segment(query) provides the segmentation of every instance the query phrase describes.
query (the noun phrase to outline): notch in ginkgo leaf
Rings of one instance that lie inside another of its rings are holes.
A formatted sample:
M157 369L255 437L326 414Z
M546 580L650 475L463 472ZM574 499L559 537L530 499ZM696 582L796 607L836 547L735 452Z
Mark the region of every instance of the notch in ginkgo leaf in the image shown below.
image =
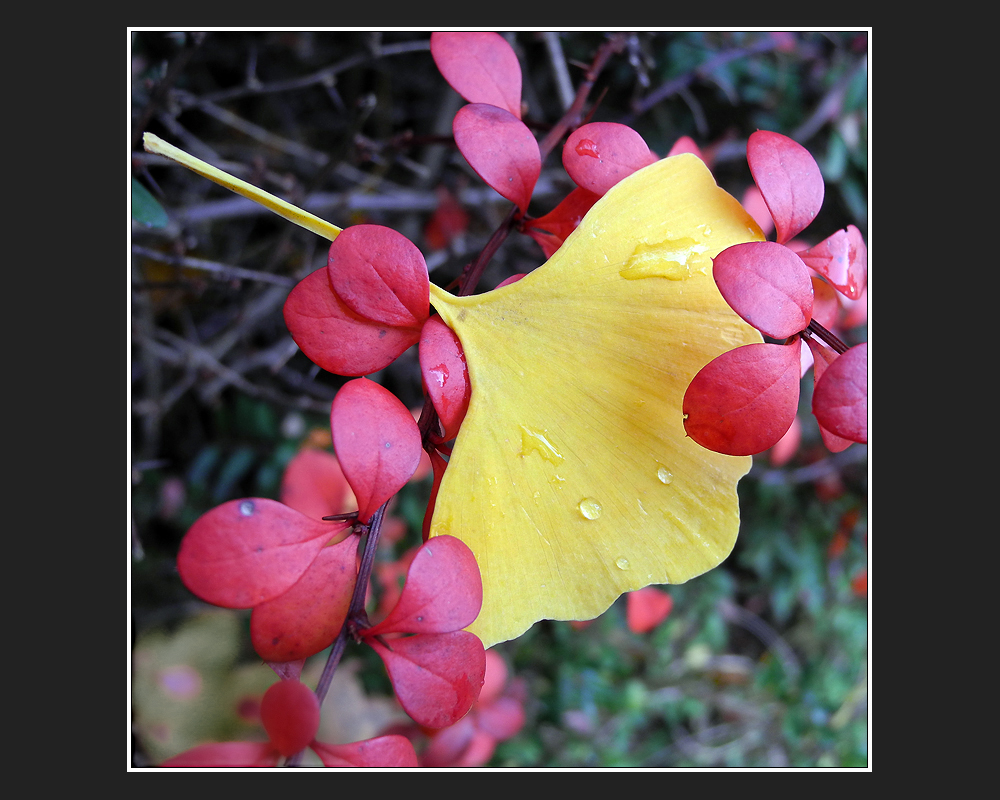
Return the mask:
M849 349L834 360L816 382L812 404L813 412L820 424L835 435L860 443L867 443L867 354L868 346L866 341Z
M785 339L805 329L810 321L813 302L813 289L808 270L799 257L785 246L771 242L749 242L730 247L720 253L713 261L713 277L727 303L746 321L768 336L778 339Z
M771 131L757 131L748 138L747 151L748 163L754 180L762 195L775 224L778 243L785 244L814 220L822 205L825 189L823 177L818 165L807 149L790 138Z
M509 111L489 104L473 103L460 108L453 121L453 131L457 147L473 169L484 181L506 199L516 204L522 214L526 212L541 170L541 157L536 139L526 125Z
M332 523L315 520L276 501L264 498L248 498L227 502L208 511L193 524L182 541L177 559L178 572L187 588L206 602L229 608L250 608L279 596L290 589L303 575L326 545L347 537L350 533L350 523Z
M563 149L562 157L564 168L577 185L599 195L603 195L613 186L624 178L658 160L656 155L651 152L639 133L628 126L619 123L603 122L593 122L582 126L569 135Z
M684 426L687 433L694 441L712 451L729 455L750 455L764 451L780 440L794 420L798 405L800 382L800 341L797 337L787 344L754 343L735 348L720 355L698 372L685 392L683 403Z
M856 226L848 225L844 230L838 231L823 241L803 251L799 251L798 255L806 265L822 275L841 293L852 300L858 300L864 291L867 281L867 250L862 234Z
M485 31L469 32L432 32L430 39L430 50L436 65L447 82L470 103L485 103L505 109L520 120L521 114L522 73L516 54L504 38L495 32Z
M376 510L398 492L412 476L419 465L422 451L421 435L411 412L387 389L365 377L345 383L334 398L331 410L331 428L334 450L358 503L358 521L367 523Z

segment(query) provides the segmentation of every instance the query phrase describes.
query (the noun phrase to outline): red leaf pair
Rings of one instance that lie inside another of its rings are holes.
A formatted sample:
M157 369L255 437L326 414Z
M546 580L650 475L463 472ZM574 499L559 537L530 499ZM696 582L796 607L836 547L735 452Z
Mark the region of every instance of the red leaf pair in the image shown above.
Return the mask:
M331 244L327 268L318 270L305 278L290 293L284 307L284 318L292 337L306 356L320 367L336 374L354 376L369 374L385 367L419 339L420 330L429 313L429 280L426 263L420 251L405 237L389 228L376 225L357 225L343 230Z
M517 56L504 38L495 32L433 32L430 38L430 50L436 65L447 82L470 103L485 103L505 110L520 120L521 115L522 76Z
M400 704L417 723L434 729L451 725L466 714L482 688L485 672L485 653L481 640L462 629L474 621L482 606L482 585L479 569L471 550L459 540L450 536L438 536L421 546L410 565L399 601L382 622L362 632L362 636L382 658ZM382 637L390 634L416 634L384 641Z

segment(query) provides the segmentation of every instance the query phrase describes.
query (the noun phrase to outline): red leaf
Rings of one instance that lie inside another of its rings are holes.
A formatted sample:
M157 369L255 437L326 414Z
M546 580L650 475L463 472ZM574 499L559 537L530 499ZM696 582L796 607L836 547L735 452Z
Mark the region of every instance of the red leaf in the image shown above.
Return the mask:
M813 367L814 387L827 368L839 356L831 348L819 342L813 336L805 339L813 356ZM819 424L821 437L827 449L833 452L841 452L853 443L852 441L835 435Z
M866 286L867 278L867 249L863 238L858 228L849 224L846 229L837 232L816 245L798 253L799 257L810 267L828 279L842 294L855 301L860 298Z
M836 326L840 313L840 302L837 294L833 287L826 281L818 276L812 276L811 280L813 288L813 300L812 319L825 328L831 329Z
M499 194L517 205L523 215L526 211L541 170L541 159L537 141L524 123L510 112L492 105L474 103L460 108L453 121L453 131L457 147L477 174Z
M467 713L478 696L482 686L485 672L485 651L479 638L465 630L439 634L421 634L391 640L387 645L374 638L366 640L383 660L397 697L404 710L418 724L433 728L442 728L454 723Z
M277 766L280 754L276 751L270 742L238 742L211 743L200 745L183 752L163 762L161 767L196 768L224 768L273 767Z
M687 136L680 136L667 154L668 157L684 153L690 153L705 161L705 157L699 147L691 137Z
M272 499L250 498L227 502L207 512L194 523L182 541L177 560L177 566L182 580L189 590L207 602L229 608L250 608L282 594L298 581L323 547L340 535L345 538L349 532L349 524L316 521Z
M689 436L707 449L730 455L749 455L761 452L773 446L791 426L797 410L800 381L800 343L797 339L786 345L762 343L742 346L726 352L707 364L695 377L686 391L683 403L684 425Z
M424 387L444 428L443 441L449 441L456 436L467 411L471 395L471 388L463 348L457 336L438 316L432 316L423 327L419 347L419 357Z
M430 38L431 53L437 67L448 83L470 103L485 103L505 109L517 118L521 117L521 102L522 74L517 56L506 40L496 32L433 32Z
M813 412L820 424L835 435L861 443L867 443L867 341L851 348L836 358L816 382L812 404Z
M627 600L626 619L629 630L639 634L649 632L666 619L672 609L673 603L672 597L664 591L654 586L649 586L627 593Z
M467 230L469 222L469 215L445 186L438 186L435 191L439 199L438 205L424 229L425 240L429 248L436 250L441 250L449 247L452 241Z
M785 243L804 229L817 215L822 205L825 187L822 175L816 161L806 148L786 136L768 131L757 131L749 136L747 150L749 167L755 182L760 190L775 223L778 243Z
M326 767L346 767L376 769L381 768L417 768L419 764L413 745L406 737L399 735L386 735L354 743L337 745L318 742L313 742L311 746Z
M563 164L571 179L579 186L599 195L603 195L622 179L657 160L639 134L631 128L619 123L596 122L586 124L572 132L567 139L562 156Z
M429 531L436 503L436 499L445 470L447 466L447 462L437 450L434 450L429 453L433 474L431 491L422 526L422 535L423 541L427 541L429 536Z
M459 630L471 624L477 617L482 605L482 582L478 565L472 552L462 541L452 536L444 535L434 537L421 546L410 565L399 601L382 622L364 631L363 636L367 638L392 632L403 633L446 633Z
M260 714L263 725L272 743L279 753L287 757L295 754L310 744L318 731L320 720L320 703L315 693L304 684L296 680L285 680L274 684L268 689L261 701Z
M418 248L403 235L390 228L378 225L363 224L345 228L331 244L328 257L328 269L331 288L347 306L357 314L379 323L400 327L419 328L429 315L429 281L426 263Z
M419 466L422 450L421 435L410 411L390 392L375 382L363 377L344 384L334 398L331 411L331 427L334 449L347 479L357 499L359 522L367 523L375 511L398 491L410 478Z
M531 221L525 231L539 243L548 259L576 228L586 214L600 198L600 195L583 188L578 187L572 191L551 211L545 215Z
M808 270L796 254L784 246L771 242L749 242L732 246L722 251L713 261L713 276L725 300L742 318L768 336L783 340L805 329L810 321L813 302L813 288Z
M297 453L287 465L282 479L281 492L281 502L315 519L321 519L325 516L347 512L352 495L339 463L333 453L306 447Z
M370 374L387 366L419 339L419 327L398 327L375 322L352 311L335 293L330 285L328 268L322 268L312 273L293 288L284 305L284 319L292 337L306 357L325 370L338 375L355 376Z
M250 623L251 639L255 650L263 660L271 662L287 662L307 658L325 649L335 640L346 618L357 576L357 537L352 536L337 544L322 549L316 559L296 584L273 600L257 605L253 610Z

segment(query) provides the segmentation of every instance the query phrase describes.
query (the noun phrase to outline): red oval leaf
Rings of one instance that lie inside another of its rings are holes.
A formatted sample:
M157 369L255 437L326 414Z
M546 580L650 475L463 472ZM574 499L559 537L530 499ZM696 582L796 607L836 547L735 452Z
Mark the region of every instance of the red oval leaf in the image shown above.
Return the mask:
M296 680L284 680L272 685L267 691L261 701L260 710L261 721L276 750L286 757L293 755L309 745L316 735L320 721L320 705L316 694L304 684Z
M627 593L626 619L629 630L635 633L646 633L652 630L666 619L672 609L673 603L672 597L664 591L654 586L649 586Z
M839 355L829 347L811 336L805 339L813 358L813 367L814 387L829 366ZM826 447L832 452L841 452L852 444L851 440L837 436L829 431L823 425L818 425L822 439ZM821 278L815 278L816 281L823 282ZM832 292L833 288L824 283Z
M430 39L430 51L437 67L450 86L470 103L485 103L505 109L520 120L521 114L522 75L518 59L513 49L503 37L494 32L475 32L432 32Z
M867 250L862 234L854 225L848 225L846 229L837 232L816 245L798 253L799 257L810 267L828 279L842 294L855 301L860 298L866 286L867 278Z
M362 633L366 638L391 632L404 633L446 633L462 629L474 622L482 606L483 589L479 567L471 550L460 540L451 536L443 535L432 538L420 547L410 565L401 595L397 603L383 621Z
M305 448L297 453L286 466L281 485L281 502L315 519L354 510L347 507L353 504L353 498L339 463L333 454L324 450Z
M456 436L467 411L471 395L471 388L463 348L457 336L438 316L432 316L423 327L419 347L419 359L424 387L444 428L443 441L449 441Z
M348 536L349 525L314 520L278 502L263 497L229 501L211 510L195 522L182 541L177 559L177 567L182 580L189 590L207 602L229 608L249 608L281 595L296 583L326 544L339 535Z
M541 158L537 142L528 127L510 112L492 105L475 103L462 107L453 119L453 131L457 147L477 174L499 194L517 205L522 214L526 212L541 170Z
M810 321L813 302L813 289L809 271L795 253L782 245L771 242L749 242L732 246L722 251L713 261L713 277L727 303L746 321L768 336L779 339L785 339L805 329Z
M804 229L817 215L822 205L825 188L823 177L815 160L806 148L786 136L768 131L757 131L749 136L747 148L748 162L753 178L761 193L775 223L778 243L785 243Z
M422 452L421 435L411 412L388 390L371 380L361 378L345 383L334 398L331 411L331 427L334 449L346 477L357 499L359 522L367 523L375 511L401 488L411 477L419 466Z
M562 156L563 164L571 179L579 186L599 195L603 195L622 179L657 160L640 135L634 129L619 123L596 122L586 124L572 132L567 139Z
M363 224L345 228L331 244L328 257L328 269L331 287L341 300L354 312L375 322L398 327L419 328L429 315L429 281L426 263L418 248L403 235L390 228L379 225Z
M730 455L749 455L761 452L773 446L791 426L797 409L800 381L800 341L796 339L788 345L762 343L745 345L726 352L707 364L695 377L686 391L683 402L684 424L687 435L709 450Z
M852 441L862 443L867 443L867 341L851 348L836 358L817 381L812 402L813 412L820 424L833 434Z
M382 768L417 768L419 764L413 745L404 735L386 735L354 743L337 745L318 742L313 742L311 746L326 767L346 767L375 769Z
M419 327L397 327L373 321L354 312L337 296L330 285L328 268L322 268L312 273L293 288L284 305L284 319L293 339L305 355L314 363L332 373L345 376L357 376L370 374L386 367L419 339Z
M578 187L572 191L549 213L531 221L526 231L542 248L546 258L549 258L576 228L586 214L600 198L600 195L583 188Z
M256 768L277 766L280 755L269 742L238 742L210 743L197 746L172 757L161 764L162 767L194 768L241 768L252 767Z
M287 662L308 658L329 646L337 636L346 618L357 577L357 537L352 536L335 545L323 548L301 578L287 591L270 601L257 605L251 614L251 640L255 650L265 662Z
M439 634L422 634L390 640L387 645L376 639L366 640L383 660L397 697L404 710L418 724L434 728L441 728L453 724L468 712L482 688L486 668L485 651L479 638L465 630Z

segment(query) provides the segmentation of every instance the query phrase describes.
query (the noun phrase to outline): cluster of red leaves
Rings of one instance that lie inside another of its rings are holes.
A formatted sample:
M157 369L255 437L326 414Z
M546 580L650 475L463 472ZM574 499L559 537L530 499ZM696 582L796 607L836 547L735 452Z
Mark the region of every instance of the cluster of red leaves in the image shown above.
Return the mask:
M736 313L766 336L783 342L745 345L718 356L695 376L684 397L685 431L707 449L732 455L751 455L776 445L793 425L799 402L803 339L811 352L814 364L813 410L826 446L835 453L855 442L867 442L867 345L866 341L840 353L817 335L825 332L816 312L828 317L830 287L853 301L863 296L867 278L867 251L859 230L852 225L806 250L795 252L787 244L815 219L823 203L824 182L818 166L808 150L786 136L759 130L748 139L748 162L756 184L775 224L775 242L752 242L727 248L714 259L713 276L723 296ZM813 277L812 268L823 280Z
M262 699L260 710L261 720L268 737L268 742L244 741L202 744L173 757L162 763L163 767L276 767L282 757L290 757L308 747L313 750L327 767L383 768L388 767L418 767L418 760L412 743L402 735L387 735L349 744L335 745L319 742L315 738L320 722L320 703L315 693L296 679L281 680L270 687Z

